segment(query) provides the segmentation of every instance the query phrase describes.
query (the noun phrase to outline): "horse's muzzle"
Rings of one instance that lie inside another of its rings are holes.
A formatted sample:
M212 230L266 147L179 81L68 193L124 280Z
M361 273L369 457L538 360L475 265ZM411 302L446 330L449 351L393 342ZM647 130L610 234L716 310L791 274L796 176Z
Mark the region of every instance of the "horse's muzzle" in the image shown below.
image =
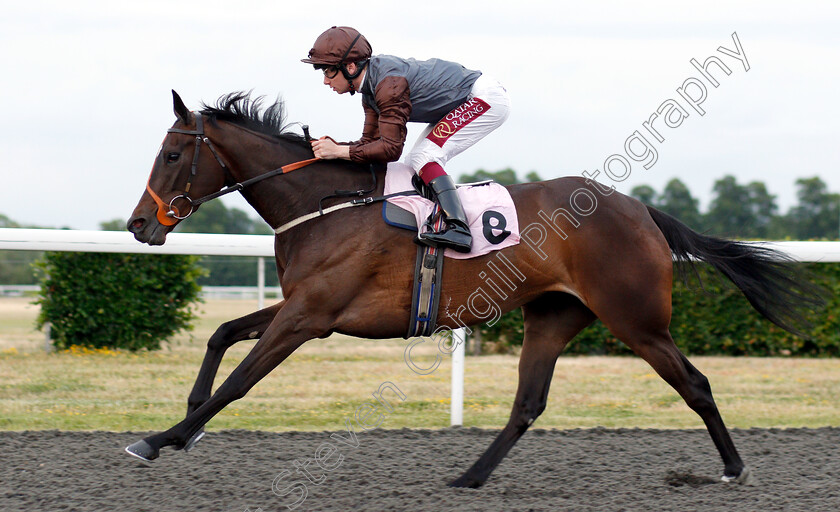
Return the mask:
M134 214L128 221L126 227L129 232L133 233L136 240L149 245L164 245L166 236L170 228L159 223L153 216L140 215Z

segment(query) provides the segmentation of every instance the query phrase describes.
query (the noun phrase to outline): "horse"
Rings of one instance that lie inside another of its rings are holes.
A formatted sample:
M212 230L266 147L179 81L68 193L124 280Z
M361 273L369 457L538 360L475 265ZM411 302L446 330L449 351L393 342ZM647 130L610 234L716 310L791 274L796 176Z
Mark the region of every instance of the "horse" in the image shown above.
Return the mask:
M344 160L316 160L307 139L286 126L282 99L262 109L262 99L240 91L220 97L215 104L192 113L173 89L173 107L176 118L156 156L146 188L126 225L139 242L156 246L203 201L236 189L272 228L286 227L273 240L283 301L221 325L209 339L204 359L189 397L186 417L168 430L144 438L125 448L129 453L148 461L156 459L163 446L189 450L204 433L203 426L229 403L240 398L305 342L337 333L372 339L403 337L409 321L416 246L411 232L388 226L381 219L381 208L360 207L320 216L324 202L343 205L335 190L355 191L368 187L369 198L382 194L386 167L362 165ZM763 246L698 234L674 218L598 182L580 177L563 178L508 186L522 226L522 242L499 251L519 271L496 301L502 313L522 307L525 333L519 361L518 387L508 422L480 458L449 486L479 488L518 440L544 411L556 360L576 334L597 319L662 377L703 420L724 464L722 480L746 483L752 479L719 413L707 378L679 351L669 332L674 262L706 261L729 278L764 317L790 331L797 333L803 310L820 302L813 287L789 265L787 255ZM486 310L466 306L477 289L487 289L486 268L494 253L470 259L449 259L443 272L438 324L442 330L477 325L487 320ZM211 388L226 349L245 339L258 339L251 351L211 396ZM308 215L306 223L294 221Z

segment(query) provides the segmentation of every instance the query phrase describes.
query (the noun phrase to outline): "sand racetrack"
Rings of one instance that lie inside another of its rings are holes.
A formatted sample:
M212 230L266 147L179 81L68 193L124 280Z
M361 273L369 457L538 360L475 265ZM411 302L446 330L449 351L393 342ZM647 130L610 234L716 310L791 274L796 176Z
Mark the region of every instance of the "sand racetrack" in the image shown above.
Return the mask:
M751 467L758 483L752 486L718 483L723 466L705 430L639 430L633 429L529 430L481 490L448 488L445 484L471 465L496 435L490 430L453 428L441 430L376 430L358 434L356 448L340 443L327 432L279 433L244 431L211 432L190 454L166 449L151 465L124 454L123 447L145 435L133 433L36 431L26 432L0 432L0 511L238 511L279 511L296 502L305 484L308 495L295 510L489 510L658 511L662 510L745 511L840 511L840 428L733 430L733 438L747 464ZM318 485L296 472L294 461L311 461L317 448L328 442L339 451L321 450L322 462L338 466L326 473L312 461L305 468ZM298 483L285 497L272 492L272 481L279 492Z

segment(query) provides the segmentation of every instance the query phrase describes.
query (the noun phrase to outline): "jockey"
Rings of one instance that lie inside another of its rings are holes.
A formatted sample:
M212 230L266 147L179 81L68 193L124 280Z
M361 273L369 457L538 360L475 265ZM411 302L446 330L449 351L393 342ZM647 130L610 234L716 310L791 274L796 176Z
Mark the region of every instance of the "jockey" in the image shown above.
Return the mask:
M318 37L304 62L324 72L323 83L339 94L361 92L365 118L362 137L359 141L339 144L327 136L311 142L315 156L326 159L340 158L362 163L396 161L401 155L407 134L406 122L422 122L428 124L406 157L406 162L429 187L438 199L446 225L442 231L419 234L419 241L427 245L448 247L460 252L469 252L472 241L466 217L453 180L443 169L448 160L474 144L502 124L509 115L510 101L506 90L497 82L478 71L470 70L456 63L435 59L421 61L385 55L372 56L370 43L354 28L333 26Z

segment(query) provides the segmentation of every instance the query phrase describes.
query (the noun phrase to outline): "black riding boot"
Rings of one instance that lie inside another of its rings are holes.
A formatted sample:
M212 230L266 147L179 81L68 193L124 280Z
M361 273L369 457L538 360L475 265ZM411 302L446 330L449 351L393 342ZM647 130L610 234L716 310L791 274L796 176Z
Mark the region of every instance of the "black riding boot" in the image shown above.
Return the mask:
M429 232L420 234L418 238L421 243L438 247L450 248L456 251L465 253L470 252L472 238L467 223L466 216L456 191L455 185L450 175L443 175L432 180L428 185L436 196L444 216L446 226L441 232Z

